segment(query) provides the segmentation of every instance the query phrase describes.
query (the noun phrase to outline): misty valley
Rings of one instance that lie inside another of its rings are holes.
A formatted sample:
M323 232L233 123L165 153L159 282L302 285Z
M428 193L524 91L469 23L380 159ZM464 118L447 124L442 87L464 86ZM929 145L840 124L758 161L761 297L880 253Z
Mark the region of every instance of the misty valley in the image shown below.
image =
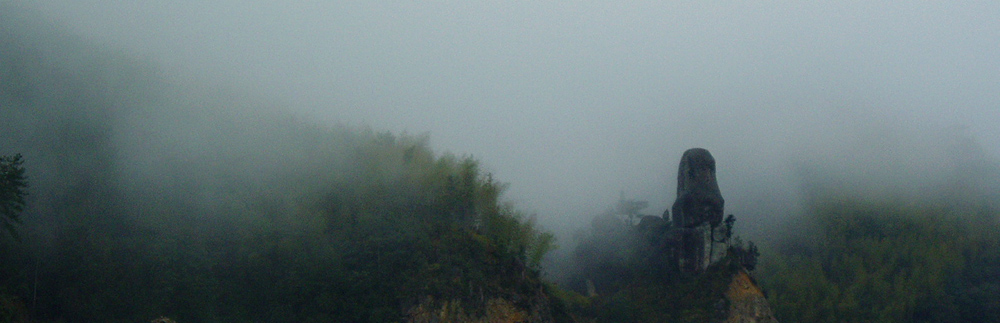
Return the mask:
M435 148L432 135L346 124L327 124L245 91L169 76L151 61L78 35L21 3L0 2L0 322L913 322L1000 322L1000 162L974 138L961 133L941 134L937 141L945 156L932 172L918 174L903 170L845 171L836 161L817 158L788 171L799 178L795 206L778 206L788 216L764 218L731 211L754 209L753 201L716 175L744 161L697 143L669 153L653 176L676 191L652 201L621 190L605 192L618 200L571 219L548 220L504 194L521 183L507 181L488 167L491 160Z

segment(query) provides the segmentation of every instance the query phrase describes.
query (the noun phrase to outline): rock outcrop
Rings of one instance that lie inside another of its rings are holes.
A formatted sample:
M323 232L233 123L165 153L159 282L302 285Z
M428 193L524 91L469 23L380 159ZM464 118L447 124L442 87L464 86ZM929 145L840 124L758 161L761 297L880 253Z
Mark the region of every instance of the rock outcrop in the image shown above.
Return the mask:
M719 317L724 319L719 322L732 323L777 323L777 322L761 289L747 271L741 268L733 275L732 279L725 292L721 310L723 311Z
M695 148L686 151L680 161L677 178L677 195L672 207L661 216L641 215L637 224L633 224L636 212L623 212L636 208L619 207L620 212L594 218L595 223L608 223L594 226L611 228L628 227L629 231L617 233L618 239L609 239L616 234L597 234L604 231L596 230L577 253L581 255L613 255L605 257L581 257L591 276L581 276L588 286L586 294L574 298L563 293L554 307L567 309L572 322L750 322L777 323L762 291L749 273L755 266L758 253L755 245L749 241L745 248L742 240L733 238L734 215L724 216L724 202L716 178L716 165L713 156L705 149ZM592 252L612 241L626 241L600 253ZM600 277L604 280L599 293L595 291L593 277ZM619 205L642 205L622 198ZM628 220L614 216L628 214ZM583 294L582 287L576 291Z
M677 196L672 208L673 217L672 222L678 240L677 265L682 272L691 273L697 273L703 271L711 262L710 256L706 256L706 246L711 243L711 231L723 221L724 202L716 180L716 172L715 161L707 149L694 148L685 151L680 162L678 171Z

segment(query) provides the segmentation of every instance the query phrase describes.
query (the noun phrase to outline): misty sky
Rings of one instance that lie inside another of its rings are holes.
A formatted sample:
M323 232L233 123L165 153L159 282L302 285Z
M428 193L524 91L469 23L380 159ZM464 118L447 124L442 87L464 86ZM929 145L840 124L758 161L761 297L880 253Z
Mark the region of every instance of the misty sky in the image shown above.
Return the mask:
M544 222L574 214L573 226L616 201L619 193L652 202L648 213L660 214L673 199L677 163L685 148L707 147L717 158L719 182L730 213L743 214L774 212L794 199L796 180L790 170L796 162L824 162L845 169L853 167L899 167L919 173L940 163L937 142L942 133L958 132L976 139L992 157L1000 155L1000 17L1000 1L939 2L885 1L655 1L611 2L556 1L350 2L326 1L154 1L68 0L37 2L37 9L88 39L150 61L175 78L240 89L286 105L307 118L330 124L367 125L392 132L429 133L435 149L475 155L500 180L512 183L508 197L526 209L538 212ZM778 204L762 211L758 206L766 200Z

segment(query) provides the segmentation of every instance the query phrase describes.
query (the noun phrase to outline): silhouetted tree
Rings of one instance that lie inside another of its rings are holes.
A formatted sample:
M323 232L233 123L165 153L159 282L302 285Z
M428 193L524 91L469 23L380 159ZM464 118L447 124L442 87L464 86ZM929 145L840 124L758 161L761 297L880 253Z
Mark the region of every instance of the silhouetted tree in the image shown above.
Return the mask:
M619 200L615 210L618 214L625 215L627 218L629 225L634 225L637 219L643 218L643 214L639 212L648 207L648 201L630 199L626 199L624 192L621 192Z
M0 156L0 222L5 230L12 236L17 237L15 225L20 223L19 216L25 205L24 197L27 193L26 189L28 185L24 174L26 170L22 167L23 161L21 154L17 154L13 156Z
M753 271L756 267L758 263L758 258L760 255L759 251L756 245L751 241L744 247L743 243L738 237L732 246L729 247L729 251L747 271Z

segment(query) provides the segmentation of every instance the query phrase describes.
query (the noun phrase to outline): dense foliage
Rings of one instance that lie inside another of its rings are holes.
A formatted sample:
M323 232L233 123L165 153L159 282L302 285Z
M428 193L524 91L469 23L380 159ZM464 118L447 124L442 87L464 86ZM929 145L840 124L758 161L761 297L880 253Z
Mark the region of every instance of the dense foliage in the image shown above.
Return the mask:
M953 204L930 205L925 201L840 196L817 200L812 207L810 221L796 228L799 233L775 243L767 252L761 279L778 317L781 321L814 322L875 321L882 322L1000 322L1000 304L994 298L1000 290L1000 254L995 253L1000 242L997 213L986 208L974 212Z
M276 220L255 227L226 224L225 228L176 217L171 225L137 221L126 227L97 220L70 224L56 232L54 253L5 259L9 272L11 293L32 304L38 319L65 319L73 321L135 321L166 315L181 321L267 321L271 322L334 321L393 321L403 316L405 308L416 305L424 296L446 299L472 299L471 293L491 295L513 292L508 289L532 287L503 279L537 271L538 257L552 247L551 235L536 231L529 220L498 200L502 186L477 171L475 160L448 156L437 158L424 146L406 137L398 141L392 136L370 134L358 149L361 156L377 156L363 161L367 169L353 173L361 178L331 185L331 189L321 197L295 206L306 211L291 215L303 218ZM287 217L293 207L276 205L275 196L260 196L250 212L275 212L273 218ZM65 208L74 211L107 202L89 199ZM282 221L299 221L317 224L299 229ZM174 216L169 210L159 210L164 218ZM44 263L38 267L36 257L44 257ZM37 276L40 284L27 285Z

